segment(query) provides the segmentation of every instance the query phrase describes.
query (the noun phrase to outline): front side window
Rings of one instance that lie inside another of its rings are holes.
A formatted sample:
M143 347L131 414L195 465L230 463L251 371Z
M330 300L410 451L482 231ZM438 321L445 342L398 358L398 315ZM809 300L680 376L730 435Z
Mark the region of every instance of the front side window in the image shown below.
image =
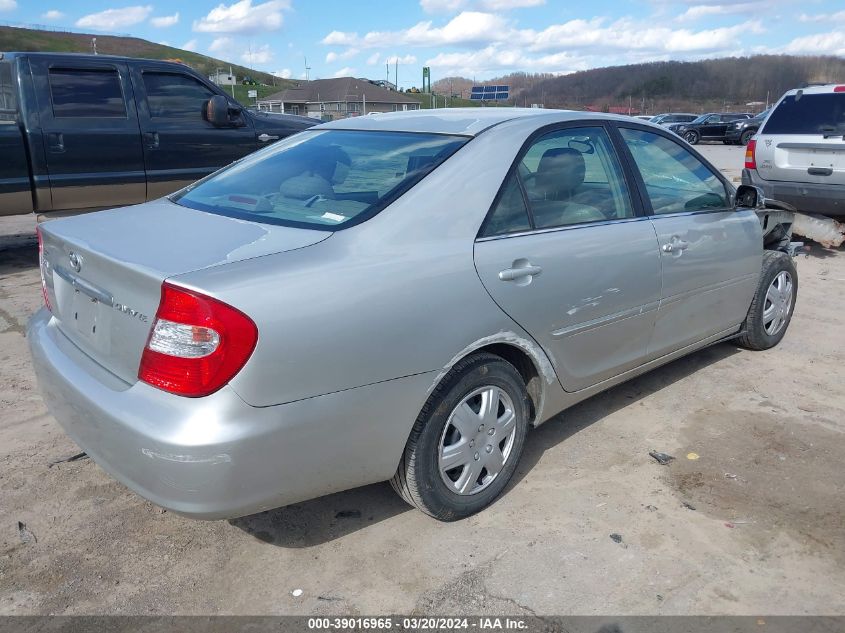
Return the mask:
M201 121L203 106L215 93L197 80L187 75L172 73L144 72L143 79L151 118L187 119Z
M729 208L729 203L726 188L720 179L701 161L681 145L660 135L640 130L622 128L620 131L631 153L644 182L654 215L659 214Z
M58 118L126 118L126 109L119 76L115 69L70 69L50 68L49 79L53 111L54 116Z
M171 199L183 206L259 222L333 230L349 225L371 216L409 189L467 142L467 137L435 134L342 130L305 130L252 155L174 195Z

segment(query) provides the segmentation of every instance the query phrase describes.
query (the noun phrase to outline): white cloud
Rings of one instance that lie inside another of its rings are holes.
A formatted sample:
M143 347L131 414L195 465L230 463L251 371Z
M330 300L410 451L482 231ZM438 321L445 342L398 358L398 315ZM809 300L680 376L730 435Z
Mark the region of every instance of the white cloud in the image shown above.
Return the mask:
M191 39L183 44L180 48L187 51L192 51L190 52L196 51L199 42L195 39Z
M340 69L333 74L333 77L337 78L340 77L353 76L355 72L355 68L349 67L345 67Z
M201 32L224 33L254 33L279 30L283 23L283 12L290 9L290 0L273 0L253 5L252 0L241 0L230 5L221 4L212 10L204 17L193 23L193 30Z
M273 54L268 44L264 44L256 48L245 51L241 56L241 60L251 65L258 64L265 64L271 61L273 57Z
M837 30L826 33L822 33L804 36L794 39L781 49L781 52L792 54L804 54L821 55L825 54L845 56L845 32Z
M234 45L234 40L230 37L223 36L221 37L215 38L209 46L208 51L215 53L225 53L231 51Z
M289 79L292 75L292 72L290 68L285 68L281 70L273 71L271 74L281 78Z
M428 13L452 13L466 9L472 9L488 11L506 11L521 8L535 7L545 4L545 0L420 0L420 5L423 10Z
M756 1L732 3L730 4L696 4L690 7L676 19L680 22L688 22L712 16L750 14L763 10L765 5L769 4L767 0L766 2Z
M0 11L12 11L17 8L17 4L16 0L0 0Z
M396 56L396 55L387 57L383 60L386 64L395 65L397 61L401 65L411 65L417 63L417 59L414 55L409 54L402 56Z
M380 59L380 55L378 52L374 53L369 57L368 58L366 62L369 65L374 65L379 63Z
M326 59L326 63L332 63L339 60L346 60L356 56L360 52L355 48L350 48L345 51L339 53L337 52L331 51L327 54Z
M822 23L841 22L845 22L845 11L840 11L835 13L816 14L814 15L802 14L799 19L801 22L810 23Z
M49 10L44 13L40 15L41 19L53 21L51 20L59 20L65 17L65 15L63 12L56 10Z
M180 15L178 11L174 14L169 16L152 17L150 20L151 25L158 28L164 28L176 25L179 21Z
M503 72L515 69L531 68L535 72L546 72L564 74L588 68L589 64L585 58L572 55L566 52L536 56L527 55L520 49L502 49L492 45L479 50L468 52L442 53L426 61L425 65L436 69L439 75L473 75L480 72Z
M142 6L138 5L117 9L109 9L84 16L76 21L75 26L82 28L88 28L105 31L114 30L137 24L146 21L153 9L151 5Z

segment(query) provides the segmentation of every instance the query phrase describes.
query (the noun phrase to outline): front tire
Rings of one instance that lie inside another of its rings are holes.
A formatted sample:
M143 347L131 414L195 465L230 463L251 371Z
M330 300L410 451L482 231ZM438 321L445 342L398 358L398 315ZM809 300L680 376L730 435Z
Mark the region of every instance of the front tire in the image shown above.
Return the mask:
M771 348L778 344L784 336L791 320L797 298L798 280L797 272L794 262L788 254L777 251L764 251L761 277L743 326L743 334L737 339L740 346L753 350L763 350Z
M742 133L740 140L740 144L746 147L756 132L749 130Z
M515 367L500 357L482 352L459 361L434 390L417 418L396 473L390 481L393 488L405 501L440 521L453 521L467 517L485 508L501 494L515 471L522 452L529 424L530 405L524 381Z
M690 145L696 145L700 139L700 135L695 131L687 131L683 137Z

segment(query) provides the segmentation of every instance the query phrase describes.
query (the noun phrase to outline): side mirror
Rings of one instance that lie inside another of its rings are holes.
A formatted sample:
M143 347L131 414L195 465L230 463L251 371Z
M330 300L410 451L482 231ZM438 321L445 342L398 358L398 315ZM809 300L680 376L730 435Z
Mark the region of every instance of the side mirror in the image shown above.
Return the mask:
M236 115L240 113L240 109L231 105L227 98L221 95L215 95L205 102L203 109L203 116L207 121L216 127L231 127L234 123L232 115Z
M769 209L785 211L794 213L798 210L788 203L766 198L763 191L760 187L745 184L738 186L735 198L737 208L749 208L757 210Z

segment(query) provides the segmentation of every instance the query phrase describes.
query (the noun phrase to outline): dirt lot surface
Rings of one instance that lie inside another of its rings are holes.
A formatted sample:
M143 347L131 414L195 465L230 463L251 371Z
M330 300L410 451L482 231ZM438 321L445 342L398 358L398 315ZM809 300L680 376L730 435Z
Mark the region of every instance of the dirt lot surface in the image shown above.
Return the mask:
M799 299L790 330L778 348L755 354L725 343L687 357L578 405L530 434L519 472L505 495L486 512L455 524L441 524L404 505L384 483L229 522L196 522L160 510L111 479L90 459L49 465L79 451L45 410L36 388L24 337L24 323L41 302L36 252L28 219L0 220L0 614L271 614L388 613L646 614L845 614L845 333L845 251L814 246L809 257L799 258ZM702 146L729 169L742 158L742 148ZM664 467L647 455L652 448L677 457Z

